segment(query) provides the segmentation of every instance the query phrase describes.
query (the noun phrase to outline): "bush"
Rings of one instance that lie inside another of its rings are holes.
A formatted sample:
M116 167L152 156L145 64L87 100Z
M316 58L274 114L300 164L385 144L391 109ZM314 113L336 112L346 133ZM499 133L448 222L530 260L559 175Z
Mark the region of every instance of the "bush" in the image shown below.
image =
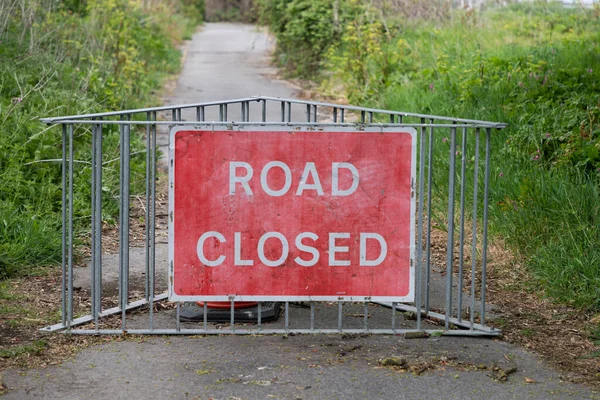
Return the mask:
M4 183L0 192L0 277L25 272L31 266L54 263L60 260L61 185L62 134L58 128L50 129L39 122L40 117L106 111L149 104L163 77L178 70L180 56L175 44L193 29L193 22L183 14L183 4L175 0L165 1L93 0L83 1L22 0L0 5L0 20L7 22L2 28L2 45L0 51L0 179ZM75 164L74 220L76 229L90 219L90 131L80 127L74 134ZM104 164L104 219L110 221L117 212L118 164L110 161L118 158L119 136L115 128L104 127ZM132 157L133 191L143 186L144 154ZM132 152L141 151L144 147L140 135L132 134Z
M288 21L290 4L301 5L300 1L271 0L271 25L278 39L279 52L287 54L292 47L294 53L314 62L307 64L298 59L298 65L325 66L324 86L337 87L341 82L351 103L402 111L506 122L510 128L492 134L492 173L490 209L490 227L495 234L504 238L523 258L545 291L556 299L590 310L600 310L600 255L598 251L600 203L600 67L600 9L570 9L547 4L519 4L478 13L455 10L445 13L440 4L423 6L409 0L402 1L411 7L395 7L396 2L375 1L363 6L355 3L350 15L338 17L344 23L334 36L326 29L322 46L313 44L319 37L304 27L312 23L314 16L308 11L294 14L294 22ZM447 181L436 182L436 190L447 191ZM318 13L326 21L332 14Z

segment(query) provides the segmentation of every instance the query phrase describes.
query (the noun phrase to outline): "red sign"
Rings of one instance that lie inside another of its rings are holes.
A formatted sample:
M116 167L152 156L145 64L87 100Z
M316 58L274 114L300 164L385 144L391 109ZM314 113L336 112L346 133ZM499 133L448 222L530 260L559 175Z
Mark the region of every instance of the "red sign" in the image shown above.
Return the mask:
M170 150L170 218L169 239L170 261L170 299L178 301L277 300L347 300L414 301L414 240L415 130L408 128L371 128L365 129L334 127L323 130L312 127L260 126L211 127L204 129L174 128L171 133Z

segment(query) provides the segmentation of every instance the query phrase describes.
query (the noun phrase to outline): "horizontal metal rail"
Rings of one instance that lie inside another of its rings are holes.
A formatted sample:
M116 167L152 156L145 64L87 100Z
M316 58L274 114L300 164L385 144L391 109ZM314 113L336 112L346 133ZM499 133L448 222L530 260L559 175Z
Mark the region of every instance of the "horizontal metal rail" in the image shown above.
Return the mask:
M126 115L143 114L151 112L167 111L188 109L200 107L221 106L225 104L234 104L267 101L291 105L292 104L307 105L315 107L326 107L334 109L353 111L358 111L362 113L377 114L389 115L416 118L423 118L444 121L457 124L458 123L501 129L506 127L507 123L501 123L488 121L432 115L399 111L370 108L330 103L309 101L263 96L252 96L254 97L243 98L224 101L195 103L191 104L175 105L109 112L55 117L49 118L42 118L41 121L48 124L57 123L69 123L72 121L80 121L85 119L115 117Z
M316 126L313 122L241 122L233 121L195 121L191 120L187 121L183 120L175 121L141 121L130 120L126 121L118 120L104 120L101 125L137 125L188 126L206 125L223 126L233 126L237 127L248 126L274 126L305 127ZM425 123L421 124L417 123L412 124L410 123L392 124L388 123L370 123L368 124L359 122L343 123L334 123L322 122L317 125L327 127L356 127L365 126L387 128L411 127L415 128L422 127L449 128L466 128L487 127L482 125L472 124L445 124ZM94 120L66 120L57 122L61 124L71 124L94 125L99 123Z
M256 335L291 334L375 334L404 335L412 333L425 333L421 338L425 338L429 336L469 336L496 337L500 335L500 331L493 332L479 331L451 330L435 330L399 329L395 330L389 329L373 329L369 330L357 329L346 329L342 330L336 329L290 329L285 332L279 329L265 329L261 330L253 329L236 328L235 330L219 329L183 329L134 329L126 330L116 329L112 330L108 329L92 330L79 329L64 332L65 334L86 335L195 335L245 335L252 334Z

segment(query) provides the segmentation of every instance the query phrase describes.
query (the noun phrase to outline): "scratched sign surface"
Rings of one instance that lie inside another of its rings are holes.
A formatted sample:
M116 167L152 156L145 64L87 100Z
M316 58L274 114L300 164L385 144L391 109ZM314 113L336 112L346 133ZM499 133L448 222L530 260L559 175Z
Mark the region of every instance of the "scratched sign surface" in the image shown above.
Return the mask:
M410 128L373 128L363 129L332 127L324 130L286 127L206 127L193 128L172 128L170 147L170 219L169 240L170 262L170 299L180 301L211 300L351 300L414 301L414 237L415 131Z

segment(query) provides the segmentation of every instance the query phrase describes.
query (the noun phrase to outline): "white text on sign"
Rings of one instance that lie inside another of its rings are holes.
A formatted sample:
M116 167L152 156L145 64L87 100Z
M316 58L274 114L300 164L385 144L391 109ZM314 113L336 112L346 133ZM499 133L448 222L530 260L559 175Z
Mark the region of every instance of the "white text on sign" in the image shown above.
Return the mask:
M275 268L282 265L286 262L290 252L290 245L288 240L281 232L265 232L259 239L255 253L261 264ZM260 186L263 192L270 196L279 197L289 192L293 182L291 168L282 161L270 161L262 169L260 173ZM359 232L359 266L373 267L379 265L386 259L388 247L385 238L380 234L372 232ZM360 181L358 169L352 163L342 162L333 162L331 172L331 196L351 196L359 186ZM229 195L237 195L240 187L245 195L250 196L254 195L249 183L253 178L255 169L249 163L241 161L230 161L229 166ZM293 259L295 264L306 267L314 266L319 262L321 255L316 247L311 246L306 240L316 243L320 239L318 235L312 232L301 232L295 237L294 244L296 249L304 253L304 257L298 256ZM305 191L313 190L320 196L324 196L323 186L314 162L306 162L295 191L295 196L302 196ZM339 245L338 240L351 239L351 234L347 232L329 232L328 237L328 266L351 266L351 260L338 259L337 254L349 253L349 246ZM204 250L205 243L210 240L226 244L227 240L224 235L216 231L208 231L201 235L197 243L197 254L199 259L205 266L216 267L223 264L227 258L223 253L214 259L207 259ZM242 259L242 232L235 232L233 240L234 248L234 266L254 266L254 260L248 259ZM275 189L270 186L268 180L269 172L276 168L281 169L286 177L282 188ZM279 242L278 246L281 250L280 255L277 259L269 259L265 254L265 246L269 240ZM339 182L340 170L346 170L350 172L352 177L352 184L346 188L340 188ZM377 241L379 246L379 255L375 258L367 259L367 241Z

